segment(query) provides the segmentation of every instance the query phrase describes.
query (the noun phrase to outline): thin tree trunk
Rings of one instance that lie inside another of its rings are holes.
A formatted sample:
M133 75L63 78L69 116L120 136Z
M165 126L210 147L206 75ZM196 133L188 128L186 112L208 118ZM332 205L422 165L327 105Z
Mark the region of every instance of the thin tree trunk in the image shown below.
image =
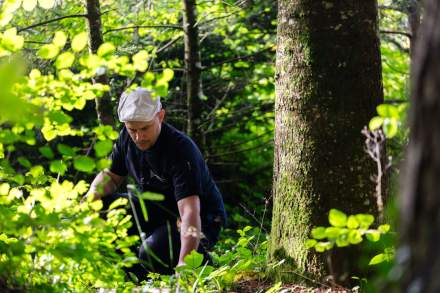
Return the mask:
M187 116L187 134L193 138L202 148L201 143L203 142L198 125L200 121L202 89L201 76L201 62L199 44L199 38L197 22L196 0L183 0L184 7L183 16L184 39L185 53L184 59L185 63L187 107L188 111Z
M375 186L370 177L376 173L374 164L365 153L361 130L376 113L376 107L383 99L378 31L377 4L375 0L320 1L308 0L278 0L278 15L276 77L275 127L274 177L273 186L273 215L270 248L270 259L274 261L286 259L285 263L277 268L275 272L279 278L290 281L305 281L293 273L305 274L317 279L329 273L324 257L306 249L304 244L313 226L328 225L328 211L332 208L338 208L347 213L367 212L377 215L375 204ZM336 259L337 268L344 269L344 259ZM351 265L355 266L355 259L350 259Z
M440 90L440 2L436 0L427 0L424 9L425 13L416 45L412 72L412 81L410 119L410 138L408 147L405 174L403 184L404 188L402 192L401 217L404 241L400 251L401 261L405 260L406 273L404 279L402 292L440 292L440 254L438 248L440 244L440 199L439 195L440 183Z
M411 59L413 59L413 53L417 37L418 30L420 25L420 17L421 19L420 10L420 1L418 0L410 0L410 2L408 8L408 19L411 37L410 41L410 45Z
M88 24L90 47L90 51L96 54L99 47L104 42L103 39L100 10L100 5L99 0L87 0L87 15ZM115 122L113 112L113 107L110 94L106 91L102 96L95 99L96 106L96 110L99 122L104 125L108 125L115 126ZM94 79L94 82L105 84L108 84L108 79L105 74L99 76Z

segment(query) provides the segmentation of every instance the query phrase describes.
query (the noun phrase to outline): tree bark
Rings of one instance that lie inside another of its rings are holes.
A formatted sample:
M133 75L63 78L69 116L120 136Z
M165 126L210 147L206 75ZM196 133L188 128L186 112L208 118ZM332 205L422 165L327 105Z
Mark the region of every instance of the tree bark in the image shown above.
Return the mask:
M440 222L440 199L439 195L440 185L439 175L440 171L440 46L440 3L436 0L427 0L425 4L425 13L416 46L412 71L411 107L410 112L410 138L407 153L405 173L403 184L401 210L401 219L403 231L403 244L399 251L406 268L402 292L440 292L440 255L438 251Z
M323 257L305 248L304 243L309 237L311 228L320 225L328 225L328 211L332 208L338 208L347 213L358 213L365 212L377 215L374 195L375 187L370 177L375 174L375 166L365 153L361 130L376 113L376 107L383 99L378 31L377 2L373 0L338 0L324 1L302 0L279 0L278 7L276 74L275 134L273 197L273 218L269 253L271 261L288 260L276 269L277 276L284 280L305 281L295 277L292 271L317 279L329 273Z
M183 17L184 39L185 54L184 55L186 80L186 87L187 121L187 134L192 137L199 146L203 149L203 140L200 132L198 129L198 125L200 122L202 94L201 71L201 61L199 45L199 36L197 22L196 0L183 0L184 8Z
M89 48L92 53L96 54L99 47L104 42L103 39L100 10L100 5L99 0L87 0L87 15L89 36L90 46ZM100 123L104 125L110 125L115 127L115 121L113 113L113 107L110 94L106 91L101 97L97 97L95 100L97 116ZM93 81L99 83L108 84L108 79L105 74L96 77Z

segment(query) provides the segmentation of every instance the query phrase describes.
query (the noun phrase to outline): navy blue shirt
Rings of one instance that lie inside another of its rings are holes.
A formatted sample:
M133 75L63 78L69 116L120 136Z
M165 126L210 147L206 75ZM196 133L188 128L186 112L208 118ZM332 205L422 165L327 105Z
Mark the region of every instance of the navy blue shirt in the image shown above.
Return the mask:
M200 197L202 229L204 232L214 221L226 224L226 216L222 196L211 175L200 151L194 142L186 135L166 123L162 123L161 132L155 144L149 149L145 151L138 149L130 137L125 127L121 131L112 151L111 157L112 163L110 171L120 176L132 176L137 183L140 190L163 194L166 198L162 201L145 201L147 209L149 223L155 226L163 224L168 220L176 220L179 216L177 201L189 196L196 195Z

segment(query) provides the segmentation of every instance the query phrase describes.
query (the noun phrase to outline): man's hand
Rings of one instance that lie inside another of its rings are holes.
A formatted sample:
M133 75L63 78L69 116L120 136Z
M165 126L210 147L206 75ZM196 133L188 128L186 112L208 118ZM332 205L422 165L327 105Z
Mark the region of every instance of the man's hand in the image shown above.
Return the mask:
M185 265L184 258L187 255L193 250L197 250L199 244L201 232L200 204L199 195L194 195L182 199L177 202L180 215L181 219L180 230L181 246L178 265L177 266Z

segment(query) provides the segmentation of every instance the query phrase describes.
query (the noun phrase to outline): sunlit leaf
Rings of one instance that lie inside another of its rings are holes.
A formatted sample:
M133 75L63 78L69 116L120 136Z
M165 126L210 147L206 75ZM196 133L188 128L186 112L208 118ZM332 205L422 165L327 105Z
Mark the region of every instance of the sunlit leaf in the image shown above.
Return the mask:
M329 222L332 226L339 227L345 227L347 222L347 218L346 214L336 209L331 209L329 213Z
M359 224L355 216L351 215L348 217L347 224L347 228L351 229L355 229L359 227Z
M384 118L383 128L385 135L389 139L394 137L397 134L398 130L398 120L397 120L393 118L386 118L385 120Z
M31 11L35 8L37 4L37 0L23 0L22 7L27 11Z
M39 6L44 9L49 9L53 8L54 4L55 4L55 0L38 0Z
M144 192L140 194L139 197L146 200L155 201L163 201L165 197L161 194L152 192Z
M368 228L374 221L374 216L373 216L369 214L357 214L355 216L360 225L363 229L368 229Z
M61 69L71 67L75 59L75 55L70 52L65 52L61 54L60 54L57 59L55 64L56 64L57 69Z
M326 237L325 230L327 228L323 227L316 227L312 229L311 234L314 239L324 239Z
M305 243L305 244L306 249L309 249L314 247L317 243L318 242L314 239L308 239Z
M1 41L1 45L6 49L12 52L14 52L20 50L23 46L24 42L24 38L21 36L17 35L17 29L15 28L10 28L3 33L3 37Z
M380 240L380 232L378 231L370 230L368 231L367 231L365 235L368 240L372 242L376 242Z
M361 233L357 230L351 230L348 234L348 241L352 244L358 244L363 241Z
M378 230L382 233L387 233L390 229L390 225L388 224L383 224L384 225L380 225L378 228Z
M107 42L100 45L100 46L97 51L97 55L101 57L104 57L113 54L115 50L115 48L113 44Z
M64 47L66 43L67 39L67 38L66 34L62 31L57 31L55 34L54 38L52 42L54 45L60 48Z
M37 54L42 58L45 59L52 59L57 56L59 52L59 48L56 46L52 44L45 44L47 45L43 45L39 50Z
M78 34L73 38L71 46L72 50L76 52L79 52L84 49L88 42L88 36L87 32L83 32Z
M148 61L149 55L147 51L143 50L142 50L132 56L133 63L137 71L141 71L142 72L146 70L148 66Z
M382 117L376 116L371 119L369 123L369 128L372 132L373 131L381 127L383 123L384 119Z
M369 265L376 265L381 263L387 260L387 258L385 254L384 253L380 253L382 254L379 254L375 256L370 260Z

